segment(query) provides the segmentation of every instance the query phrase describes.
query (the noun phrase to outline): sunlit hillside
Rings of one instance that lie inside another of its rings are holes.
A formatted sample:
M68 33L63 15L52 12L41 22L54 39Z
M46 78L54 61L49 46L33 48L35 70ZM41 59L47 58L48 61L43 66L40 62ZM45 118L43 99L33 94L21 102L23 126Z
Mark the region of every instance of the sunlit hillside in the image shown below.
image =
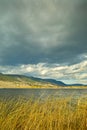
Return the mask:
M72 85L68 86L68 85L63 83L63 82L51 79L44 79L32 77L30 77L22 75L12 75L0 74L0 88L87 88L86 84L85 86L83 85L78 84L76 85Z

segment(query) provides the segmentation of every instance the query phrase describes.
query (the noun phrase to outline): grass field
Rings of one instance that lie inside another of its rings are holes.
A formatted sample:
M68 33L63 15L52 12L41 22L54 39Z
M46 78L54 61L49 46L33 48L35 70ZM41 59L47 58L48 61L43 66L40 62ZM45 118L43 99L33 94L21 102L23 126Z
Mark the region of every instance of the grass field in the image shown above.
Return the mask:
M32 98L28 100L27 100L23 98L20 98L16 100L14 99L6 101L7 100L0 99L0 130L87 130L87 98L82 98L77 101L73 102L72 98L68 98L64 99L65 98L55 99L51 99L49 98L45 101L40 101L39 99L35 100Z

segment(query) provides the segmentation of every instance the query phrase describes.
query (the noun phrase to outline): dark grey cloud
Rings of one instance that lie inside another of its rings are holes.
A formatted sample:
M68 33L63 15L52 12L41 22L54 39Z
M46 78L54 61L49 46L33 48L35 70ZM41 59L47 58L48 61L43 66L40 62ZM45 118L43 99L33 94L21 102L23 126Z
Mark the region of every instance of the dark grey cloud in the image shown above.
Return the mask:
M4 0L0 0L0 64L3 65L7 65L28 64L35 64L43 62L65 64L65 63L72 64L77 63L83 60L80 55L84 55L87 51L87 15L87 1L85 0L55 0Z

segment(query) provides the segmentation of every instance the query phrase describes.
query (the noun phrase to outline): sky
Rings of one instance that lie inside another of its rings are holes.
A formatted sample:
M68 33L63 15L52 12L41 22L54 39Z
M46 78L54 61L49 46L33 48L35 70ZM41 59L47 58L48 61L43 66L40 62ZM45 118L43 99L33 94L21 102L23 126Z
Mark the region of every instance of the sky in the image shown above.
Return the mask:
M37 77L46 78L50 78L63 81L66 83L82 83L87 84L87 0L0 0L0 72L6 74L20 74Z

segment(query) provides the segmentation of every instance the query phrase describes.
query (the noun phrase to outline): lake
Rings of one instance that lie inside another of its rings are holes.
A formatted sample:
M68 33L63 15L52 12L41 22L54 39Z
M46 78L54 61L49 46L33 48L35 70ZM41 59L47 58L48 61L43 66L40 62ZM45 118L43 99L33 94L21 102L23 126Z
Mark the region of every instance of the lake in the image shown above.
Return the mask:
M28 99L33 96L36 98L40 98L43 99L49 97L63 98L68 97L72 97L76 99L77 99L83 96L85 97L86 96L87 98L87 89L0 89L0 98L4 98L6 99L11 98L26 97Z

